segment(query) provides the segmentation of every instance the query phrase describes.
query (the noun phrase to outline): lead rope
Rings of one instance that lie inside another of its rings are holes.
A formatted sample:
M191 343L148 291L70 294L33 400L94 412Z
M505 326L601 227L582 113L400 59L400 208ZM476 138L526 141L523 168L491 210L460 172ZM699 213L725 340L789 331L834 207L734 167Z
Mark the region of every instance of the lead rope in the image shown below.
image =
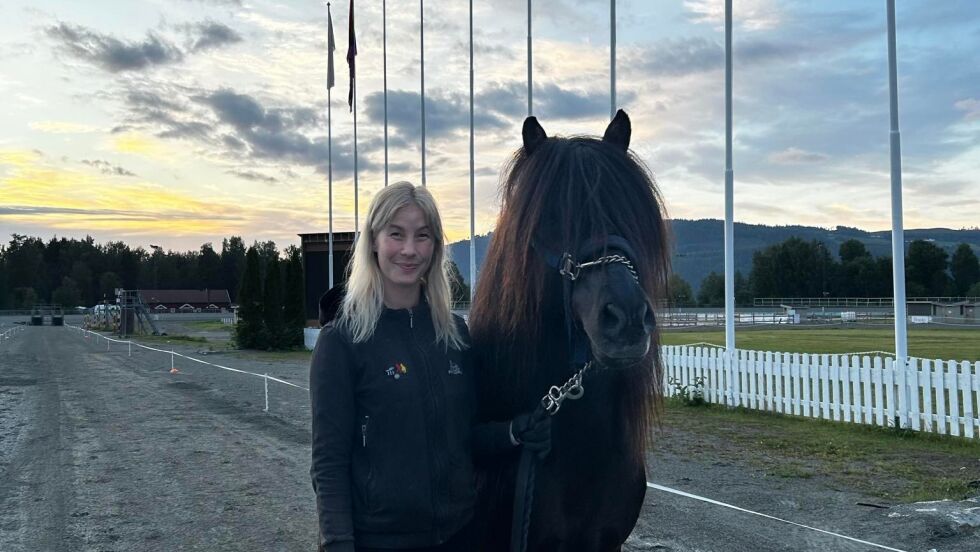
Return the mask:
M515 484L515 492L512 513L510 552L526 552L534 494L536 465L534 454L524 448L521 453ZM572 342L572 328L570 306L571 285L579 276L582 269L614 263L625 264L635 281L639 282L638 276L630 259L622 255L607 255L590 262L576 263L569 253L565 253L558 263L558 270L564 281L563 290L563 301L565 309L566 329L568 333L570 358L574 363L575 348ZM564 400L578 400L584 395L583 378L593 365L591 359L561 386L552 386L537 406L553 416L559 411Z

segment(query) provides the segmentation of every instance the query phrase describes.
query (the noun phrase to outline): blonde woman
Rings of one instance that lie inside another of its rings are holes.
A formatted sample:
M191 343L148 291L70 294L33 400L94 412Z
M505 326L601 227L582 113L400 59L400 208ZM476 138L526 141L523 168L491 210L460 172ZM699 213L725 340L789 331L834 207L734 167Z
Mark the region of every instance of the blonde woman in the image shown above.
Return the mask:
M471 445L483 455L523 446L542 451L550 447L550 426L522 416L509 423L488 424L474 429L475 379L467 353L468 332L461 318L452 315L444 233L437 206L427 189L401 181L381 190L373 199L355 247L345 294L335 326L321 331L311 362L312 450L311 475L316 496L320 535L320 550L368 552L390 550L455 552L475 549L472 524L475 496Z

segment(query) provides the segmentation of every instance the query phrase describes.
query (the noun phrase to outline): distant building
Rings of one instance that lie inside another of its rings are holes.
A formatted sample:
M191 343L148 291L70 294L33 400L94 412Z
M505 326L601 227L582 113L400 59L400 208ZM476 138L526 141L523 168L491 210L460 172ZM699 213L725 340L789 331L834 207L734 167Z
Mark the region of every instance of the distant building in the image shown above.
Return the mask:
M205 289L203 290L138 290L140 299L148 311L152 313L171 312L228 312L232 308L228 289Z
M980 302L972 302L967 300L946 302L930 300L910 300L907 305L908 316L916 316L937 318L947 322L971 322L977 320L980 313Z
M329 248L330 242L328 233L312 233L308 234L300 234L304 273L304 307L307 326L311 328L319 328L319 299L329 290ZM334 267L333 265L334 285L343 284L346 280L346 270L349 263L354 246L355 232L334 232L333 239Z

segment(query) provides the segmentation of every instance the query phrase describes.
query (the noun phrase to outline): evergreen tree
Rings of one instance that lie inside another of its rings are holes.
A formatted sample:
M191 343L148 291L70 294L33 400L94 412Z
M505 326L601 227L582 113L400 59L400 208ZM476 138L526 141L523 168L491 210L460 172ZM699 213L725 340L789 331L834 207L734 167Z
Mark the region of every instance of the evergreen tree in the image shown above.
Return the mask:
M303 329L307 323L304 310L304 284L302 259L300 250L292 245L287 251L288 258L286 284L284 291L284 303L285 333L284 346L290 348L302 346L304 341Z
M52 302L60 305L66 309L72 309L80 304L80 293L77 285L72 278L66 276L62 278L62 284L52 293Z
M924 240L915 240L909 246L907 257L906 277L909 296L943 296L946 292L949 279L946 273L948 255L946 251L932 243Z
M262 317L265 329L264 342L260 346L265 349L279 349L284 347L285 326L283 308L283 287L279 259L270 259L267 268L267 274L263 288Z
M668 283L668 294L670 306L675 307L690 306L696 304L693 291L689 283L684 280L679 274L671 274Z
M237 235L222 241L222 249L220 257L221 261L221 276L222 286L228 290L231 297L232 302L237 301L237 291L241 280L245 265L246 250L242 238Z
M854 260L862 258L870 258L871 255L864 244L858 240L854 239L848 239L841 244L839 248L839 256L842 263L847 263Z
M199 255L197 258L197 270L198 280L192 289L198 289L202 288L211 289L220 289L222 284L221 265L221 260L218 254L214 250L211 243L206 243L201 246Z
M980 262L970 246L965 243L961 243L955 251L951 260L951 268L954 291L955 295L960 296L965 295L972 285L980 281Z
M262 285L260 277L260 271L258 254L254 247L248 249L241 283L238 292L238 321L235 328L235 339L238 347L245 349L259 348L262 344L264 330L263 319Z
M703 279L698 294L698 305L706 307L723 307L725 303L725 281L724 276L715 272L712 272Z
M751 306L753 301L751 290L751 284L743 275L740 271L736 271L734 282L735 304L741 306Z
M470 300L470 287L463 279L458 267L454 261L449 259L449 279L451 287L451 301L455 304L463 302L468 303Z

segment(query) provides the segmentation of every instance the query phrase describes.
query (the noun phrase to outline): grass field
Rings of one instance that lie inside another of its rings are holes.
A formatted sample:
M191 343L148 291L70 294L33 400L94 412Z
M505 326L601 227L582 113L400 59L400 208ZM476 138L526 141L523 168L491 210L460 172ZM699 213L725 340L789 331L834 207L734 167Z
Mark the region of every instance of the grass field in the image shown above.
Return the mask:
M881 350L894 353L894 331L890 328L792 328L736 329L736 347L742 349L808 353L846 353ZM934 359L980 361L980 329L961 328L911 328L908 333L908 353L912 356ZM725 342L724 329L711 330L667 330L662 332L661 336L663 345L681 345L705 342L723 346Z
M829 477L843 488L854 489L889 500L910 501L949 499L957 500L976 495L980 484L980 441L797 417L717 406L703 407L685 407L677 400L667 400L663 426L684 430L703 437L712 436L735 447L729 454L766 471L769 475L786 478Z

